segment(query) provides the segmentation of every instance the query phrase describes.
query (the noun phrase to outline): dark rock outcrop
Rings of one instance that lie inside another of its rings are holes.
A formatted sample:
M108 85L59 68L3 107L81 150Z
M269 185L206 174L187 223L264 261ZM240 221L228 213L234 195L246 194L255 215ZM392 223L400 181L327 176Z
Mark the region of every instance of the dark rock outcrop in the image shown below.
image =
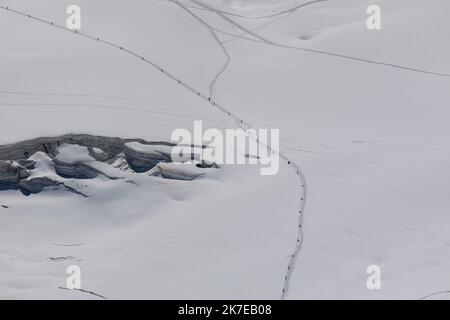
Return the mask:
M194 171L180 171L167 167L156 168L160 163L172 163L171 150L174 144L165 142L150 142L140 139L124 139L98 136L69 134L57 137L35 139L8 145L0 146L0 190L20 190L27 195L41 192L45 189L63 187L72 192L84 194L70 186L66 179L93 179L102 174L110 179L117 179L121 177L110 176L96 168L102 168L106 165L98 166L98 162L102 162L114 168L119 168L124 171L130 169L138 173L147 172L155 168L155 174L169 179L192 180L200 176ZM63 145L77 145L87 148L90 157L89 161L79 160L71 162L65 158L58 157ZM203 162L197 167L206 168L216 166ZM194 159L196 154L192 153L190 158ZM34 155L40 155L37 157L30 157Z
M28 195L29 194L33 194L41 192L45 189L51 187L57 187L62 185L64 183L57 181L56 181L48 177L35 177L37 178L28 179L19 181L18 185L24 194Z
M124 152L125 158L132 169L136 172L141 173L149 171L159 163L162 162L171 162L171 155L166 153L154 151L155 152L140 152L133 149L125 145Z
M80 163L65 163L54 159L53 161L55 166L55 170L58 175L64 178L87 179L92 179L98 176L101 172L93 168L86 164Z
M29 178L30 174L26 167L19 164L19 162L13 161L0 161L0 189L2 186L14 184L18 183L22 179Z

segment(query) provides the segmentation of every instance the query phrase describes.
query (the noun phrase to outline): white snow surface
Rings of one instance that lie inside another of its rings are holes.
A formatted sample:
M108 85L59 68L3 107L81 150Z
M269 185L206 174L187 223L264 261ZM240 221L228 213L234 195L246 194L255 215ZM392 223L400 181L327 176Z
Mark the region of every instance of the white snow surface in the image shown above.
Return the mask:
M450 77L416 71L450 74L450 3L446 0L332 0L313 3L291 12L286 10L308 1L257 0L178 1L214 29L231 60L218 79L213 93L217 101L257 128L280 128L282 150L302 168L309 186L304 215L304 241L290 283L287 299L395 299L446 298L450 289L450 200L448 196L450 180L449 119ZM87 293L59 289L66 286L66 267L76 264L82 269L82 288L112 299L220 299L279 299L287 266L297 239L299 180L284 161L276 176L260 176L258 166L221 166L192 181L171 180L147 174L137 174L133 183L98 178L84 183L91 197L87 198L57 189L26 197L18 191L0 191L0 221L0 299L98 299ZM163 74L122 51L0 9L0 145L33 138L71 133L85 133L124 138L141 138L150 141L170 141L171 132L179 127L192 130L194 120L203 120L205 128L236 128L234 121ZM188 84L206 94L227 57L207 27L174 2L165 0L80 0L83 32L127 47L164 67ZM0 0L1 4L65 26L67 0ZM373 3L382 7L382 31L369 31L366 27L366 8ZM58 157L70 161L88 160L87 150L74 146L62 146ZM367 266L381 266L382 290L367 290ZM232 22L201 4L227 12ZM326 51L335 55L299 50L295 47Z

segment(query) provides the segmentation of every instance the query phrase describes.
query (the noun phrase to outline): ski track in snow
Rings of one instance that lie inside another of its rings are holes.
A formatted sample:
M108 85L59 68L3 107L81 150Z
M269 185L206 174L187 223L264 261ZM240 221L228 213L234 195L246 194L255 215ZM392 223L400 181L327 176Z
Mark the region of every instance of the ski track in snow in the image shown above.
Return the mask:
M213 10L221 13L225 15L241 18L253 20L266 19L280 16L282 15L295 13L298 9L315 4L322 2L333 1L331 0L315 0L307 2L295 6L289 9L279 12L267 15L251 17L252 16L247 16L235 13L222 10L218 10ZM187 6L196 9L202 10L211 11L211 9L203 7L199 7L186 5Z
M291 253L287 270L284 276L284 282L281 296L281 300L285 298L287 294L292 273L295 267L295 264L303 243L303 215L306 197L306 190L305 179L297 165L286 157L280 153L280 157L284 158L288 164L294 166L296 173L300 178L303 192L300 197L298 226L299 230L294 251ZM219 39L212 26L196 15L184 5L175 0L167 0L181 7L208 29L209 31L225 53L227 60L223 68L219 72L211 83L210 86L210 96L213 97L214 93L214 87L217 80L229 65L231 57L223 43ZM245 130L251 129L253 127L243 125L238 121L238 125ZM269 145L265 147L272 151ZM198 2L194 0L189 0L195 3ZM239 35L235 38L241 37ZM197 4L201 5L203 4L199 3ZM218 16L223 18L221 15ZM258 143L261 143L257 140Z
M66 247L75 247L87 245L87 243L80 243L66 244L54 243L55 246Z
M450 290L445 290L447 291L443 291L435 292L433 293L420 298L419 300L427 300L429 298L440 295L446 294L450 294Z
M175 0L167 0L178 5L192 15L211 31L211 33L221 46L227 58L226 63L213 80L210 85L209 90L209 94L204 94L182 81L159 65L132 51L115 43L75 30L73 31L47 20L41 19L20 11L14 10L6 6L0 5L0 9L5 10L8 12L23 16L35 21L47 24L59 29L109 46L118 49L135 57L145 63L150 65L194 94L206 101L213 107L219 110L235 120L242 129L252 129L251 125L228 110L213 99L214 87L217 80L227 67L231 59L225 47L218 37L213 28L185 7ZM450 74L430 71L378 61L345 55L319 50L290 46L276 43L257 34L252 31L247 29L228 17L229 13L222 12L196 0L190 0L203 8L214 12L230 23L256 39L250 39L252 40L279 47L298 50L361 62L389 67L438 76L450 77ZM295 247L290 257L288 267L284 277L284 282L281 297L283 300L288 292L290 281L298 256L303 244L303 219L306 200L307 190L305 177L299 167L291 160L287 156L280 152L280 158L284 159L300 179L300 199L298 215L298 232ZM306 3L288 11L265 17L273 17L294 11L306 5ZM79 291L97 296L106 299L105 297L89 291L79 290ZM311 1L309 4L315 3L321 1ZM269 151L274 152L268 145ZM61 287L60 289L69 290Z
M161 106L164 107L171 107L170 105L158 102L142 99L133 98L120 96L116 96L96 94L85 93L73 92L59 92L37 91L18 91L4 90L0 90L0 95L26 96L31 96L54 97L68 97L91 98L104 99L121 101L141 103L148 105L148 104Z
M38 22L43 23L67 32L95 41L99 42L127 53L137 58L143 62L150 65L182 86L204 100L205 100L214 107L235 120L240 127L245 130L251 129L252 126L212 99L211 95L206 95L195 89L179 79L159 65L136 53L135 52L117 44L76 30L73 31L66 28L53 22L42 19L23 12L19 11L0 5L0 9L25 17ZM300 189L301 195L299 209L299 217L298 232L295 249L292 253L284 279L284 283L282 291L281 298L284 299L288 291L289 283L296 261L297 256L301 249L303 242L303 215L306 197L306 181L299 167L286 156L280 152L280 158L284 159L295 171L297 175L301 180L301 185ZM270 146L266 146L270 152L275 152ZM257 143L261 143L258 139Z
M229 65L231 61L231 57L226 48L217 35L213 28L205 21L195 14L184 5L176 0L167 0L179 6L197 20L204 26L206 27L220 47L224 54L226 58L226 60L223 66L219 71L211 82L209 86L209 97L215 97L215 87L217 82L220 77L225 71Z
M164 116L176 118L198 120L196 117L175 113L154 111L148 109L133 107L123 107L115 105L96 104L74 103L60 103L38 102L24 102L6 103L0 101L0 106L9 107L58 107L81 108L105 109L119 111L130 111L146 113L156 114ZM216 120L204 118L203 120L210 123L219 124Z
M273 46L282 48L302 51L317 54L329 56L337 58L355 61L398 69L409 71L437 76L446 77L450 77L450 73L440 72L431 71L413 67L405 66L393 63L386 62L367 59L323 50L319 50L307 48L288 45L275 42L252 31L246 28L227 16L227 15L216 9L197 0L190 0L193 2L211 11L215 12L228 22L245 32L245 33L257 39L251 39L254 41Z
M303 216L306 198L306 181L298 166L284 155L280 152L280 157L284 159L290 166L293 166L301 181L301 188L302 192L300 198L299 208L298 212L299 216L298 225L298 232L294 249L291 254L286 272L284 275L284 281L282 290L281 299L285 298L288 292L291 277L299 254L303 244ZM196 15L176 0L167 0L174 3L181 7L205 26L213 36L227 56L227 60L224 67L216 76L210 86L210 96L214 93L212 89L220 75L224 72L226 68L230 63L231 57L223 43L219 39L212 26ZM238 121L237 124L244 130L252 129L252 126L247 126ZM195 0L189 0L205 8L202 3ZM222 15L212 11L222 18L227 21ZM271 151L273 151L270 146L264 145ZM260 143L257 138L255 142ZM242 35L235 37L238 38Z
M67 288L63 287L59 287L59 289L64 290L73 291L77 291L88 294L98 297L104 300L108 300L109 299L104 296L99 294L92 291L88 291L88 290L74 288L74 289Z

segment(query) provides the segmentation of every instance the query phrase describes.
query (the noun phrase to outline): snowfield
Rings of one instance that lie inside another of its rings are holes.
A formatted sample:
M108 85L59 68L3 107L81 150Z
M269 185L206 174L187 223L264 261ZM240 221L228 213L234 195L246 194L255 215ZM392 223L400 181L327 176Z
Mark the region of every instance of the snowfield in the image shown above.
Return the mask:
M0 298L5 299L340 299L447 299L450 288L450 165L448 110L450 98L450 3L446 0L297 0L77 0L82 12L82 33L95 37L91 39L55 27L66 23L66 9L74 1L58 0L0 0L0 155L9 180L20 176L17 154L34 144L17 143L44 137L53 150L34 149L26 158L35 161L24 180L46 176L63 183L26 196L19 190L0 187ZM283 156L278 175L262 176L257 165L221 165L216 168L158 162L169 154L171 133L178 128L193 130L194 120L202 120L205 128L233 129L248 123L255 128L280 129L280 148ZM121 152L113 153L108 143L82 146L56 137L78 134L120 140ZM371 31L366 28L367 6L375 4L382 9L382 30ZM67 266L79 265L83 290L66 290ZM368 290L366 269L373 264L381 268L381 290ZM304 194L295 164L302 170L308 186L308 196ZM4 9L5 7L55 23L50 25ZM125 52L130 49L164 70Z

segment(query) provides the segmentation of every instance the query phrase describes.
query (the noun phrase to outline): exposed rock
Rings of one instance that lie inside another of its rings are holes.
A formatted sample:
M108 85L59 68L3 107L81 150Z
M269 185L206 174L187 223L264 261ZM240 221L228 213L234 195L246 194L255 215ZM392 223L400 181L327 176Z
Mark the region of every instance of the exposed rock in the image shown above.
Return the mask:
M55 169L56 173L62 177L66 178L85 179L92 179L98 176L100 173L99 171L93 168L88 165L81 163L75 163L71 164L62 162L54 159Z
M41 192L45 189L48 188L61 186L63 183L59 181L54 180L48 177L35 177L37 178L33 178L19 181L18 185L22 190L25 194L32 194Z
M19 164L18 162L14 161L0 161L0 185L5 184L13 184L17 183L20 179L25 179L30 176L30 174L27 169Z
M125 154L121 153L112 159L109 160L109 163L112 167L120 169L124 171L126 171L130 170L130 168L129 164L125 158Z
M201 161L203 162L196 165L199 168L216 168L216 169L220 167L215 163L212 163L204 161Z
M171 162L171 157L170 153L151 148L143 148L139 149L130 144L126 144L124 149L125 157L131 168L136 172L140 173L149 171L159 163L162 162ZM139 145L144 147L146 145Z
M36 165L36 161L28 159L19 159L21 160L17 160L17 163L28 170L34 169L35 165Z
M171 153L174 144L163 142L150 142L139 139L124 139L85 135L66 135L58 137L34 139L0 147L0 190L20 190L27 195L41 192L49 188L62 188L86 197L86 182L82 183L76 180L87 179L94 179L102 175L112 180L123 179L128 182L134 182L128 178L135 172L140 173L147 172L151 175L160 176L167 179L192 180L200 176L202 168L216 167L214 163L203 162L197 165L185 166L179 166L172 164ZM191 153L191 159L194 159L195 154Z
M109 155L99 148L94 147L90 147L88 148L89 154L90 156L99 161L105 162L110 159Z
M15 168L10 161L0 161L0 183L17 183L19 180L19 172L16 166Z

